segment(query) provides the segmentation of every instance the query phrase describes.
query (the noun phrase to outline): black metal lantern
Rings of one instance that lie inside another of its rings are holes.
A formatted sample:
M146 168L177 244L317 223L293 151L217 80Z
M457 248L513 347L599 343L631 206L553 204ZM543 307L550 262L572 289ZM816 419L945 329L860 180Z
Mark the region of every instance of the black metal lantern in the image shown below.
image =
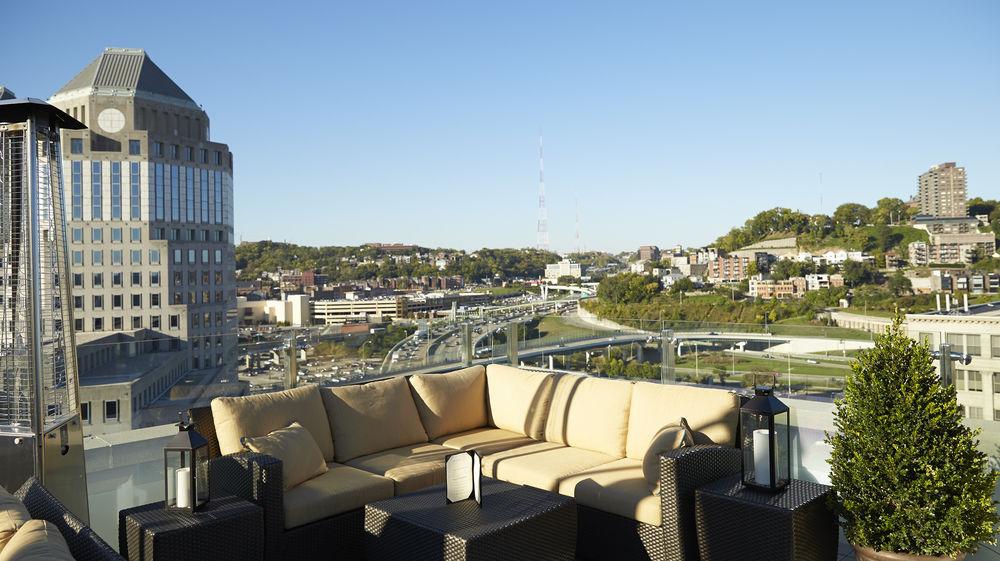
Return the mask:
M193 512L203 507L209 501L209 481L208 476L209 452L207 440L193 428L193 424L184 423L183 414L179 414L182 418L178 424L179 431L164 449L164 504L166 509Z
M742 481L744 485L772 492L783 489L789 482L791 470L789 416L789 407L773 395L773 386L757 386L755 377L754 384L755 395L740 410L740 432L743 454L741 470Z

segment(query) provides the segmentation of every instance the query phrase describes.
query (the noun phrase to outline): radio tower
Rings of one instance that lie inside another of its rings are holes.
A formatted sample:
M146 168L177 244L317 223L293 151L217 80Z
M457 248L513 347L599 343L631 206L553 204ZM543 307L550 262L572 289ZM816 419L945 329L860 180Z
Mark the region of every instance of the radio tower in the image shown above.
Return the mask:
M542 135L539 136L539 180L538 203L537 234L537 249L545 251L549 250L549 241L547 212L545 204L545 185L544 180L543 145Z

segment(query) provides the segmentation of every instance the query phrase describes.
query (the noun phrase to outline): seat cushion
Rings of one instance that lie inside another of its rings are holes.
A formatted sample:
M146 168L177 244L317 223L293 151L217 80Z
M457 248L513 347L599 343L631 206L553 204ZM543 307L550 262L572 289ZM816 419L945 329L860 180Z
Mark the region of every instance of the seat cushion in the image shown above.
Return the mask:
M642 461L627 458L590 468L566 478L560 483L559 492L564 495L572 496L578 504L586 506L655 526L661 526L662 512L660 497L653 495L643 475Z
M735 447L736 439L736 429L739 412L739 399L737 395L724 390L676 385L664 385L647 382L635 382L633 390L626 445L626 457L641 460L654 436L666 425L676 421L680 417L685 418L691 429L695 444L718 444Z
M329 463L327 471L285 492L284 499L285 529L293 528L359 508L370 502L393 497L393 482L389 479L361 470L335 463Z
M390 478L395 484L395 494L399 495L416 491L431 486L445 483L445 456L455 453L454 449L430 443L405 446L353 459L348 462L350 466Z
M284 488L286 490L327 471L327 466L320 450L308 431L302 427L299 423L295 422L285 428L273 431L265 436L246 438L244 442L246 447L251 451L269 455L282 461L282 469Z
M562 480L589 468L608 463L617 459L609 455L583 449L573 448L550 442L538 442L484 457L484 472L492 473L495 478L517 484L527 485L556 493Z
M434 443L458 450L474 450L483 455L494 453L536 442L532 439L519 433L496 428L480 428L443 436L434 440Z
M0 552L0 561L74 561L65 539L54 524L44 520L28 520L18 530Z
M18 499L0 486L0 551L2 551L5 545L24 524L32 518L23 503Z
M618 458L624 457L632 386L630 382L566 374L560 376L556 381L545 430L545 440L602 453Z
M489 421L490 426L522 434L537 440L542 440L545 426L545 419L549 408L554 375L528 371L504 365L491 364L486 367L487 383L487 398Z
M660 469L660 455L665 452L675 450L682 447L694 445L693 438L685 419L681 418L678 422L669 424L656 434L649 445L642 461L643 473L650 491L655 495L659 495Z
M334 446L329 423L318 386L306 385L289 390L241 397L220 397L213 400L211 406L221 454L233 454L244 450L240 438L264 436L275 430L286 427L293 422L298 422L310 432L322 452L325 461L334 461Z
M422 425L407 382L403 377L398 377L364 384L325 388L321 391L336 444L336 460L341 463L362 456L399 447L429 441Z
M480 365L442 374L415 375L409 378L414 401L422 423L429 439L482 427L487 425L485 368Z

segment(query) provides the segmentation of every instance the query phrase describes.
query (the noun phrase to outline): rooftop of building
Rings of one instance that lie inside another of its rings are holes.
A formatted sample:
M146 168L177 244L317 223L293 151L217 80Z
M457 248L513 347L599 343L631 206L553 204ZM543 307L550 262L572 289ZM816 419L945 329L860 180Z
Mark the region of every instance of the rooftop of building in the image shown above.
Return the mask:
M971 305L966 308L961 305L953 306L950 310L944 309L913 314L908 315L933 316L962 317L1000 317L1000 301L995 301L981 304Z
M128 94L134 95L138 92L171 99L196 107L195 101L161 69L157 66L143 49L123 48L107 48L51 97L55 97L80 90L88 90L95 93Z
M978 219L974 217L964 216L942 216L922 215L918 215L912 218L913 224L942 223L977 223Z
M14 99L17 97L15 93L7 87L3 85L0 85L0 100Z

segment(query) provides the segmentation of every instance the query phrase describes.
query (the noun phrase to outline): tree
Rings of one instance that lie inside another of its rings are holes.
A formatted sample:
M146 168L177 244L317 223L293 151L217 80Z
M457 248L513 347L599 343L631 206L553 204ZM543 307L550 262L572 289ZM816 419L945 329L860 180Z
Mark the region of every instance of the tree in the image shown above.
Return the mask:
M873 277L873 272L871 268L868 264L852 260L846 260L841 267L841 274L843 275L845 283L850 286L854 286L871 282Z
M676 280L670 288L669 292L672 294L687 292L692 290L696 287L691 279L687 277L683 277L683 278Z
M889 291L896 297L906 294L912 294L912 281L904 275L902 271L898 270L887 281Z
M561 275L557 280L557 285L576 285L580 283L580 278L569 275Z
M611 276L601 280L598 286L598 297L603 300L618 304L637 303L646 302L661 291L662 287L659 278L633 273L624 273L619 275Z
M863 205L855 203L846 203L839 206L834 212L833 219L834 226L843 232L846 227L851 227L862 226L870 223L871 219L872 211Z
M834 420L836 434L826 436L831 446L831 480L835 491L834 504L850 543L882 551L949 557L975 550L979 542L992 541L1000 528L996 502L992 498L999 474L989 466L987 455L977 450L979 431L964 426L954 384L940 385L929 348L903 334L899 316L886 333L876 336L874 348L861 353L847 376L843 399L836 401Z
M908 213L908 207L906 203L898 198L885 197L879 200L872 212L872 221L876 224L897 224L907 219Z

